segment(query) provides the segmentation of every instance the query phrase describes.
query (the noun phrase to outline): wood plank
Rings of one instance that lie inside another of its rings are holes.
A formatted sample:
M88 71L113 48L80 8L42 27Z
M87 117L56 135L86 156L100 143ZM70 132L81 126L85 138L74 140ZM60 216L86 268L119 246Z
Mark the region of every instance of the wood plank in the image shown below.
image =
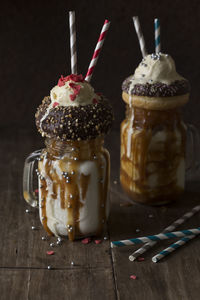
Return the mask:
M199 298L200 289L199 282L199 276L200 264L199 255L200 240L197 238L156 264L151 261L152 256L158 253L176 240L165 241L161 242L145 254L141 255L145 258L145 262L130 262L128 258L130 254L136 250L140 246L130 246L112 249L112 254L114 267L115 279L117 286L118 299L131 299L142 299L154 300L158 299L169 300L180 299L195 300ZM120 187L113 184L112 189L112 212L109 224L110 236L111 240L117 240L158 233L175 220L196 205L200 204L200 194L198 191L198 183L194 183L187 186L188 191L181 200L169 205L160 207L152 207L136 204L129 206L121 206L119 205L127 203L127 199ZM199 213L178 228L182 229L193 228L199 226ZM136 280L130 279L131 274L138 276ZM138 234L135 229L141 229ZM120 191L116 194L116 189ZM153 214L153 218L148 217Z
M63 270L29 269L28 270L22 269L0 269L0 295L1 300L11 299L30 300L53 300L57 299L62 300L81 300L85 299L89 300L98 299L112 300L116 299L113 287L113 277L112 272L109 268L105 269L87 268L83 269L74 267Z

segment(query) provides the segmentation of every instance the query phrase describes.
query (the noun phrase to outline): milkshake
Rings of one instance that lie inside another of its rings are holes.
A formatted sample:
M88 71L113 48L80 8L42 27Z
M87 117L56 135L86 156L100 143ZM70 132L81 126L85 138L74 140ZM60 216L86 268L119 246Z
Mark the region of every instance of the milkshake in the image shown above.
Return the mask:
M126 105L126 118L121 125L121 156L120 179L123 188L134 201L143 203L156 205L166 203L176 199L184 191L185 173L185 154L186 128L181 118L180 109L189 99L189 93L190 87L188 81L177 73L174 61L169 54L158 53L145 56L133 75L129 77L123 82L122 89L122 97Z
M67 236L71 240L92 235L100 235L103 231L109 212L109 193L110 160L108 151L103 147L104 137L108 132L111 126L113 118L112 109L106 98L102 95L96 93L89 82L85 81L83 75L72 75L64 77L62 75L57 84L51 91L49 96L44 98L36 113L36 126L41 135L46 138L45 142L46 148L42 150L38 158L38 167L36 171L38 176L39 194L39 209L40 219L45 229L50 235L61 236Z

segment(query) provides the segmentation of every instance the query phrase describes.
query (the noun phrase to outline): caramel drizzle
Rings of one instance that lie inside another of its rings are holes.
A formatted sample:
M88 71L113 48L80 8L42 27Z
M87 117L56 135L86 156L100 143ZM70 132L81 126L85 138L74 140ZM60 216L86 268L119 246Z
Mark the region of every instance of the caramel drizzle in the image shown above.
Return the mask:
M186 133L180 118L179 112L175 110L162 112L156 111L151 111L137 108L133 108L128 114L127 118L130 118L130 113L134 114L132 126L134 130L139 130L137 136L132 135L131 148L131 154L130 159L127 155L127 137L130 124L126 119L121 125L121 155L120 178L122 185L128 194L137 194L139 190L142 195L152 199L162 195L171 193L172 194L179 192L181 188L177 187L176 177L176 173L181 157L185 157L185 145ZM161 125L167 134L167 139L163 142L164 148L157 151L154 149L149 149L151 139L155 130L158 130ZM148 186L147 180L151 172L147 171L147 163L153 163L157 166L158 173L158 182L154 189ZM174 145L177 139L174 130L176 127L181 135L181 145L178 147ZM131 164L131 173L127 174L126 164L130 166ZM134 179L134 172L138 173L138 178ZM159 156L161 157L159 161Z
M93 160L95 152L99 176L99 192L97 195L99 196L99 228L97 233L100 234L104 226L102 220L106 221L106 203L108 191L109 171L110 170L109 163L109 155L106 150L96 149L95 141L90 141L90 154L88 157L88 149L81 151L79 148L71 154L71 158L67 156L55 157L51 152L45 164L45 172L52 184L53 194L51 196L54 200L58 199L58 192L59 190L60 202L60 206L62 209L66 209L67 217L68 238L72 241L76 238L83 236L80 230L80 209L84 204L82 201L86 199L91 175L79 174L79 168L82 161ZM41 189L42 198L43 198L42 216L44 216L43 225L47 232L51 232L47 225L46 206L46 200L48 193L46 180L44 180L45 183ZM60 178L53 165L55 160L59 160L58 166L61 172L67 172L69 177L69 183L67 183L65 177ZM104 170L101 168L101 164L103 163L103 156L106 162L105 178L103 178L103 174ZM74 146L77 148L76 142L74 142ZM77 161L73 159L76 155ZM100 182L102 178L105 183ZM70 174L73 169L74 174ZM72 228L69 230L68 225ZM73 146L72 142L70 146ZM97 202L97 199L93 200ZM40 163L42 164L43 160ZM72 198L69 196L72 195Z
M46 207L46 202L48 193L47 188L47 184L45 179L41 180L40 178L40 184L39 188L41 193L41 204L42 222L43 226L47 233L52 236L53 234L51 230L49 228L47 224L47 220ZM41 168L40 167L43 163L44 158L38 164L38 168L41 172ZM45 169L46 171L46 167L45 165Z

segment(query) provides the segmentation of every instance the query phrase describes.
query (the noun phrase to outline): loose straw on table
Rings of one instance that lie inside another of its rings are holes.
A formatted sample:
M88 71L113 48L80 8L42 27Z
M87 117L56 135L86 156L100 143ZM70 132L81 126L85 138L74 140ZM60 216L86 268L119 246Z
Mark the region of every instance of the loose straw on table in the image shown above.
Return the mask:
M200 205L196 206L189 212L185 214L180 218L173 222L171 225L164 229L162 233L164 233L172 231L180 225L184 223L184 222L190 218L195 214L200 211ZM137 250L129 256L129 260L132 261L136 260L137 258L138 257L154 246L157 242L152 242L145 244L145 245Z
M87 73L85 79L86 81L90 82L91 78L93 74L94 68L96 66L99 55L101 50L107 33L110 25L110 22L107 20L105 20L104 24L101 31L97 44L92 57Z
M161 52L161 48L160 33L160 23L159 19L155 18L157 19L154 19L154 23L155 35L155 53L157 53Z
M167 248L162 251L158 254L153 257L152 260L155 264L156 263L177 249L184 245L189 241L197 236L198 235L190 235L192 236L185 237L181 239L175 243L171 245Z
M129 245L137 244L141 243L145 243L153 241L159 241L168 239L172 238L183 237L187 236L196 235L200 234L200 227L192 229L191 229L173 232L164 233L160 233L160 234L143 237L127 239L128 240L115 241L111 242L111 247L119 247Z
M70 42L71 60L71 73L73 74L77 74L77 53L76 40L76 36L75 19L75 13L74 11L70 11L69 14L69 20L70 38Z
M138 37L139 43L143 58L147 55L147 51L146 50L144 36L143 36L139 20L138 16L134 16L133 19L134 24L136 32Z

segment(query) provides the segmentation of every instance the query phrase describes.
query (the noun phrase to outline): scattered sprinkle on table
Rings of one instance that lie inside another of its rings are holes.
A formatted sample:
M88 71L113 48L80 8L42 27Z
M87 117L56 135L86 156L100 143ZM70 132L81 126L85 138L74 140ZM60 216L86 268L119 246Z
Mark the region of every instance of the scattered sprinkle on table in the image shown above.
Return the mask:
M84 238L81 242L84 244L87 244L91 242L91 238L89 236L88 238Z
M136 280L135 279L138 277L135 275L130 275L130 279Z
M154 217L153 214L148 214L150 215L147 217L152 218Z
M145 260L144 257L139 257L138 256L137 261L141 262Z
M49 255L54 255L55 252L53 251L47 251L46 254Z
M101 240L97 239L93 242L95 242L95 244L99 244L103 241Z

